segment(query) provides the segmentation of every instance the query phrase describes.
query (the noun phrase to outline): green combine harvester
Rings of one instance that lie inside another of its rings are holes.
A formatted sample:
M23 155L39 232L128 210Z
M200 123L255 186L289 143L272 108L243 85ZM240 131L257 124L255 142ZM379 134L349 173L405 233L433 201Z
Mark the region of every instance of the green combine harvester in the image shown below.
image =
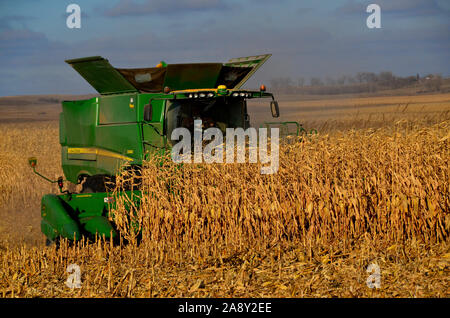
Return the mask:
M271 93L266 92L263 84L258 91L245 90L240 88L270 56L269 54L233 59L220 63L167 64L163 62L152 68L121 69L112 67L108 60L98 56L75 59L66 61L101 95L90 99L62 102L62 110L59 123L59 139L62 149L62 166L65 178L61 177L54 181L43 176L36 171L37 158L30 158L29 162L35 173L47 180L59 184L60 194L44 194L41 204L41 229L47 238L47 244L62 238L78 240L84 237L93 239L96 235L107 238L117 238L119 234L109 219L109 211L114 205L114 198L110 197L105 185L105 180L113 180L127 162L127 167L140 167L147 156L168 149L172 146L171 133L176 127L192 125L193 119L200 116L209 128L219 123L231 128L241 127L247 129L250 125L246 100L256 98L271 98L270 106L273 118L279 116L278 104ZM82 190L76 194L64 189L66 180L71 184L81 184Z

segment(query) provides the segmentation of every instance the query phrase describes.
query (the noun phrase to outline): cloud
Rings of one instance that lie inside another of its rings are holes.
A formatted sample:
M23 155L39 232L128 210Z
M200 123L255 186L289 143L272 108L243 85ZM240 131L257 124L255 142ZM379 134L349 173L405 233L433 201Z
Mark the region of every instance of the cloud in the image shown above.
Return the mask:
M250 0L253 4L254 5L272 5L279 6L279 5L287 2L287 0L276 0L278 1L270 0Z
M0 56L20 56L32 51L39 50L45 47L47 40L44 34L37 32L32 31L25 29L7 29L0 32Z
M11 29L17 26L24 28L28 27L27 26L27 22L37 19L34 17L19 15L8 15L6 16L0 17L0 30Z
M0 31L0 69L4 70L9 69L9 70L37 65L41 66L54 64L55 60L53 59L56 54L60 53L68 48L68 46L60 42L49 40L44 33L34 31L27 29L6 29Z
M365 8L366 10L367 5L364 4L359 2L355 2L354 0L348 0L346 3L336 9L335 11L342 14L358 14L365 13Z
M163 35L156 32L144 32L128 36L120 39L112 34L108 36L95 37L68 45L50 41L44 34L27 30L9 30L9 32L0 32L0 54L6 53L0 60L1 77L12 72L20 75L20 79L7 84L0 85L0 94L10 95L14 93L92 93L93 89L75 72L63 62L67 59L97 55L105 57L116 67L126 68L155 66L161 60L171 63L210 62L224 62L230 58L257 54L272 53L272 57L249 82L248 87L255 87L271 78L279 76L302 77L321 76L336 76L344 74L353 74L359 71L375 71L390 70L399 75L441 72L448 74L449 45L448 24L442 24L439 28L432 26L424 28L384 30L376 33L346 34L336 37L324 27L308 27L298 28L286 26L275 29L268 26L254 25L248 26L243 33L239 25L223 27L219 25L198 30L186 28Z
M439 6L437 2L433 0L400 0L392 1L382 0L378 0L377 4L379 4L383 11L390 13L406 14L425 15L430 15L438 13L441 13L443 9Z
M364 32L335 36L325 28L315 27L292 28L288 27L276 29L256 25L247 27L244 32L237 32L239 26L224 28L217 26L195 31L187 28L170 34L148 33L137 34L118 40L113 36L76 43L77 49L71 52L73 58L91 55L102 55L110 60L112 65L123 68L144 67L155 65L161 60L171 63L210 62L224 62L230 58L256 54L273 53L272 57L250 82L263 81L279 76L290 76L294 78L301 76L335 76L355 73L359 71L375 71L390 70L399 75L406 75L425 72L441 72L449 74L448 61L450 49L448 33L444 32L449 24L444 24L439 27L432 26L403 29L385 30L375 33ZM134 48L131 55L129 47Z
M133 0L121 0L114 6L103 11L103 15L110 17L135 16L139 16L155 14L165 14L167 15L180 13L217 10L222 10L230 8L221 0L156 0L152 1L148 0L143 3L138 3Z
M45 34L40 32L36 32L25 28L19 29L9 28L0 31L0 95L5 96L21 94L69 93L80 88L79 92L86 91L92 91L88 86L80 82L72 72L65 74L64 67L64 56L72 50L69 46L57 41L50 41Z
M308 8L298 8L296 11L297 15L308 15L310 14L315 10L312 8L307 7Z
M374 3L378 4L380 6L382 14L391 14L408 17L426 16L445 15L449 16L449 10L443 7L435 0L397 0L393 1L391 0L361 1L349 0L335 10L338 13L351 15L356 14L366 14L366 9L369 4Z
M161 59L169 63L212 62L222 62L234 57L271 53L272 57L255 75L249 82L249 87L256 87L274 77L289 76L293 78L317 76L336 76L364 71L377 71L390 70L399 75L440 72L449 76L450 45L449 22L438 19L432 23L425 23L430 19L411 19L412 23L403 23L393 28L386 28L373 32L365 28L348 28L340 24L331 25L327 19L319 19L311 24L304 19L289 20L286 11L277 11L273 8L257 11L253 6L249 8L243 7L243 12L239 17L237 9L224 17L220 11L212 12L205 18L197 19L192 23L173 17L163 20L159 28L151 27L153 19L142 19L140 29L128 24L134 17L121 19L124 30L128 32L127 36L120 36L111 31L110 24L117 24L118 20L100 17L102 26L89 29L89 35L80 40L72 39L65 44L66 39L52 40L43 33L26 27L27 16L11 16L0 19L0 80L0 91L0 95L40 93L93 93L93 89L69 66L63 62L67 59L98 55L104 56L116 67L126 68L155 66ZM139 14L171 14L201 10L219 10L222 1L181 1L175 12L164 11L177 5L174 1L155 0L155 6L137 14L135 4L148 7L148 2L134 0L117 2L107 10L117 9L119 4L129 4L115 12L116 16ZM349 0L340 10L366 15L365 6ZM294 15L296 10L306 11L313 19L323 12L316 7L310 10L296 6L287 13ZM417 10L423 2L412 0L407 10ZM347 16L346 22L359 24L360 16ZM263 15L268 13L278 22L270 25ZM209 9L199 9L199 3L209 3ZM386 7L394 15L399 6ZM253 13L252 19L247 20L247 10ZM96 20L90 10L92 23ZM230 15L234 23L228 23Z
M90 14L88 14L83 10L81 10L81 16L82 20L91 18ZM61 16L65 21L67 18L71 13L67 13L65 12L61 14Z

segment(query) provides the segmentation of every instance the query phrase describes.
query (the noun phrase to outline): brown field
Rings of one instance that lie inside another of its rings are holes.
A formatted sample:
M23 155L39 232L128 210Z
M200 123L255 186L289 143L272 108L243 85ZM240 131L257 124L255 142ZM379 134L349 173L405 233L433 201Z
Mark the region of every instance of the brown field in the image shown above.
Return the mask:
M450 217L449 161L450 155L450 94L376 97L333 97L325 98L286 96L280 98L281 120L299 120L307 129L316 128L320 133L312 138L282 145L280 149L280 168L276 175L261 175L257 164L205 165L187 166L181 171L169 163L164 169L157 169L150 161L144 171L143 186L148 195L136 212L144 234L143 240L139 246L135 244L126 224L120 222L123 210L120 204L116 212L119 227L131 241L129 245L113 246L109 242L45 247L40 228L40 199L43 194L57 192L57 188L36 177L27 166L27 158L36 155L40 172L52 178L62 175L57 122L61 96L7 97L0 100L0 296L5 297L449 297ZM256 125L270 119L268 101L249 103L250 118ZM67 266L73 263L80 265L82 288L72 290L65 286ZM367 266L376 263L381 269L381 288L372 290L366 286ZM167 190L168 179L173 188L171 194Z
M281 113L280 119L285 121L296 120L303 124L306 128L314 128L322 132L326 132L338 130L345 130L355 128L375 128L391 126L400 120L405 120L427 124L434 124L442 118L450 118L450 94L395 96L366 96L362 97L348 96L313 96L287 95L279 97ZM254 122L258 124L272 120L267 106L268 102L263 100L249 102L250 114Z

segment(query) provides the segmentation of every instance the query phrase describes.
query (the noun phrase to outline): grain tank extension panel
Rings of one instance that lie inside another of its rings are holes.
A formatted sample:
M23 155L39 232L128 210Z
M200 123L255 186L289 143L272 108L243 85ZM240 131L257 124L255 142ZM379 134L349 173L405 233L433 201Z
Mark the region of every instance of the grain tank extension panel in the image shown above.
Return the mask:
M225 63L204 63L172 64L162 67L124 69L120 68L114 68L107 59L97 56L78 59L67 60L66 63L70 64L81 76L102 95L133 92L150 93L162 92L164 87L168 87L172 90L199 89L206 88L214 88L220 85L224 85L230 89L239 89L253 74L271 55L266 54L264 55L245 57L232 59Z

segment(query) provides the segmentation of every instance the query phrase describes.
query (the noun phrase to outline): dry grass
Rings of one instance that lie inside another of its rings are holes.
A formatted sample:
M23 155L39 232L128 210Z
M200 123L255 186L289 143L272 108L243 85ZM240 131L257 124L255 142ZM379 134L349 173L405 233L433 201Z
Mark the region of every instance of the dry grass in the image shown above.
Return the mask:
M265 248L273 242L301 240L306 248L307 242L325 245L340 241L344 247L359 238L366 237L375 240L397 243L413 238L425 244L434 244L445 240L448 234L450 198L448 166L450 134L449 124L445 122L430 128L417 128L411 131L401 128L360 131L315 136L310 140L283 145L280 152L280 168L275 175L264 175L259 173L260 168L257 164L174 165L168 157L161 168L159 163L147 163L142 174L142 189L144 193L140 207L133 212L144 233L152 242L186 244L192 247L197 243L228 251L233 248ZM126 197L118 197L119 209L115 215L128 215L124 207L131 201ZM115 219L124 234L127 230L128 223ZM198 252L213 253L203 245ZM119 179L119 191L121 182L128 181L126 176Z
M287 144L280 149L280 169L276 175L261 175L257 164L186 165L180 168L166 160L164 169L151 162L147 163L142 176L144 196L140 207L133 210L143 232L141 245L134 243L123 207L127 199L119 196L115 216L119 227L131 243L127 245L114 246L108 242L99 241L93 244L62 245L60 249L43 247L41 238L35 231L28 235L29 245L17 244L22 229L29 224L39 228L39 198L45 192L57 192L26 170L26 156L37 155L42 166L41 170L52 177L60 175L57 125L43 123L20 126L0 125L2 132L0 176L1 201L0 278L0 295L4 297L329 297L449 297L449 274L450 252L448 237L450 226L449 164L450 122L444 118L436 124L405 119L381 128L338 131L320 134L313 139ZM63 284L68 276L65 268L72 263L79 264L81 271L82 288L71 290ZM366 286L367 266L372 263L379 264L381 271L381 289L371 289ZM34 210L21 216L31 205ZM39 240L30 247L32 238ZM124 175L120 180L124 181L131 176Z
M35 155L38 159L38 170L51 178L55 179L62 174L57 122L32 122L28 123L16 123L0 124L0 229L0 239L11 244L20 244L25 243L33 245L42 243L42 237L40 233L40 201L42 196L47 193L57 193L57 185L51 185L34 175L28 165L27 158Z
M169 257L169 253L155 245L111 247L108 242L74 247L63 246L58 250L53 248L5 249L1 252L0 296L5 297L449 297L448 278L449 254L446 245L427 246L407 243L389 248L362 241L346 253L332 248L315 248L316 254L310 261L301 245L276 246L263 252L250 250L218 260L211 257L197 260L183 251L178 251L179 255L176 259ZM82 288L70 289L64 284L69 275L66 271L67 266L73 263L80 265ZM366 285L367 274L366 269L370 263L377 263L381 270L381 285L379 289L369 289Z

